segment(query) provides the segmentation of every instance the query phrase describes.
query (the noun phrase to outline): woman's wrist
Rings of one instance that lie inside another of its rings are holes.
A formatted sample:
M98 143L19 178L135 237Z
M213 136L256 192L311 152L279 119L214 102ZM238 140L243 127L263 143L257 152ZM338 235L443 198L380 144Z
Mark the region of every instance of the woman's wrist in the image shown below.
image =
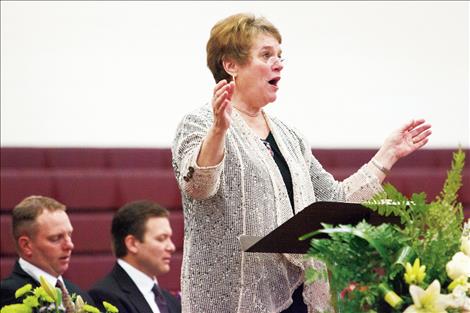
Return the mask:
M204 138L198 155L196 159L196 164L201 167L215 166L217 164L223 159L224 154L225 138L226 130L222 130L218 129L213 126L208 131L205 138Z
M220 127L215 124L208 130L207 136L213 137L216 138L221 138L225 136L227 129L222 127Z
M372 159L371 161L373 165L386 174L388 174L393 166L397 161L398 159L392 149L385 149L381 148Z
M372 165L374 166L384 174L387 175L390 173L390 168L388 168L383 165L373 157L371 160Z

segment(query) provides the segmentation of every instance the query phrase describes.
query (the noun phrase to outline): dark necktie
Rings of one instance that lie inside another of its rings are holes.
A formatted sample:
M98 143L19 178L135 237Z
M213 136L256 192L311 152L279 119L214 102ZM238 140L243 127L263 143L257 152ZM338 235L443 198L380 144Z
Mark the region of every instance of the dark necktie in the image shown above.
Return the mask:
M155 284L152 289L153 292L155 296L155 301L161 313L169 313L169 310L165 299L163 296L161 291L157 285Z
M66 310L66 313L73 313L74 311L74 307L72 303L71 298L66 288L62 282L62 281L58 279L56 283L56 287L60 289L62 293L62 301Z

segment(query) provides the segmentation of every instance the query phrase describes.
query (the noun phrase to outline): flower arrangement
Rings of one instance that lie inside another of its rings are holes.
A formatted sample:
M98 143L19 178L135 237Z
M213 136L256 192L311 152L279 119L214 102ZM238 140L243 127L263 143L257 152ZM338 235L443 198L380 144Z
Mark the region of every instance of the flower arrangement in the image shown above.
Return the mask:
M85 303L80 295L73 295L63 294L59 288L54 288L45 280L43 276L40 276L40 286L33 289L32 284L27 284L15 291L15 298L20 299L22 298L22 303L7 305L2 308L0 313L83 313L100 313L100 311L95 307ZM103 300L103 305L105 309L105 313L118 313L118 309L111 304Z
M464 166L465 154L460 148L453 156L452 166L448 173L442 192L430 203L426 203L426 193L413 194L409 199L403 195L390 184L384 184L384 191L363 205L384 216L395 216L400 223L385 223L379 226L373 226L364 221L354 225L340 225L336 226L323 224L323 228L302 237L304 239L313 237L308 255L324 261L327 265L332 295L332 303L336 312L355 313L361 312L376 313L441 313L470 312L470 220L464 223L462 204L457 201L457 193L463 183L461 173ZM325 273L312 269L307 270L307 279L325 277ZM328 234L326 239L313 238L319 234Z

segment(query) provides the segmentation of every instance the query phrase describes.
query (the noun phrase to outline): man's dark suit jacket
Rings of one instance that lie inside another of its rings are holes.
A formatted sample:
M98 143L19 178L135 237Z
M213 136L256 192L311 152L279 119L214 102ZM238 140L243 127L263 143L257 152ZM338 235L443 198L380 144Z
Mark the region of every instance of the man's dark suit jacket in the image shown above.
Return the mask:
M98 308L103 309L101 305L103 301L109 302L118 308L120 313L152 313L151 309L141 292L130 277L120 265L116 263L114 267L110 273L97 283L88 291ZM165 297L170 313L181 313L181 304L179 300L166 291L162 290L163 296Z
M0 282L0 307L11 304L19 303L19 299L15 299L15 293L17 289L29 283L33 286L33 288L40 286L40 283L38 282L32 277L23 270L17 261L14 266L14 267L10 276ZM71 295L74 293L81 296L85 302L91 305L94 305L94 303L87 293L80 289L80 288L69 281L64 279L65 286Z

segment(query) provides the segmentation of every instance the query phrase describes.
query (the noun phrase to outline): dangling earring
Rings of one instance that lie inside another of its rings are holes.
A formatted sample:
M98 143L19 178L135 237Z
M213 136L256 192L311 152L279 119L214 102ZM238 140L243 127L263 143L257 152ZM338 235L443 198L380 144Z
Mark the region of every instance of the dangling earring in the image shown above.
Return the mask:
M238 74L234 73L230 75L232 76L232 80L235 84L236 80L236 77L237 75Z

